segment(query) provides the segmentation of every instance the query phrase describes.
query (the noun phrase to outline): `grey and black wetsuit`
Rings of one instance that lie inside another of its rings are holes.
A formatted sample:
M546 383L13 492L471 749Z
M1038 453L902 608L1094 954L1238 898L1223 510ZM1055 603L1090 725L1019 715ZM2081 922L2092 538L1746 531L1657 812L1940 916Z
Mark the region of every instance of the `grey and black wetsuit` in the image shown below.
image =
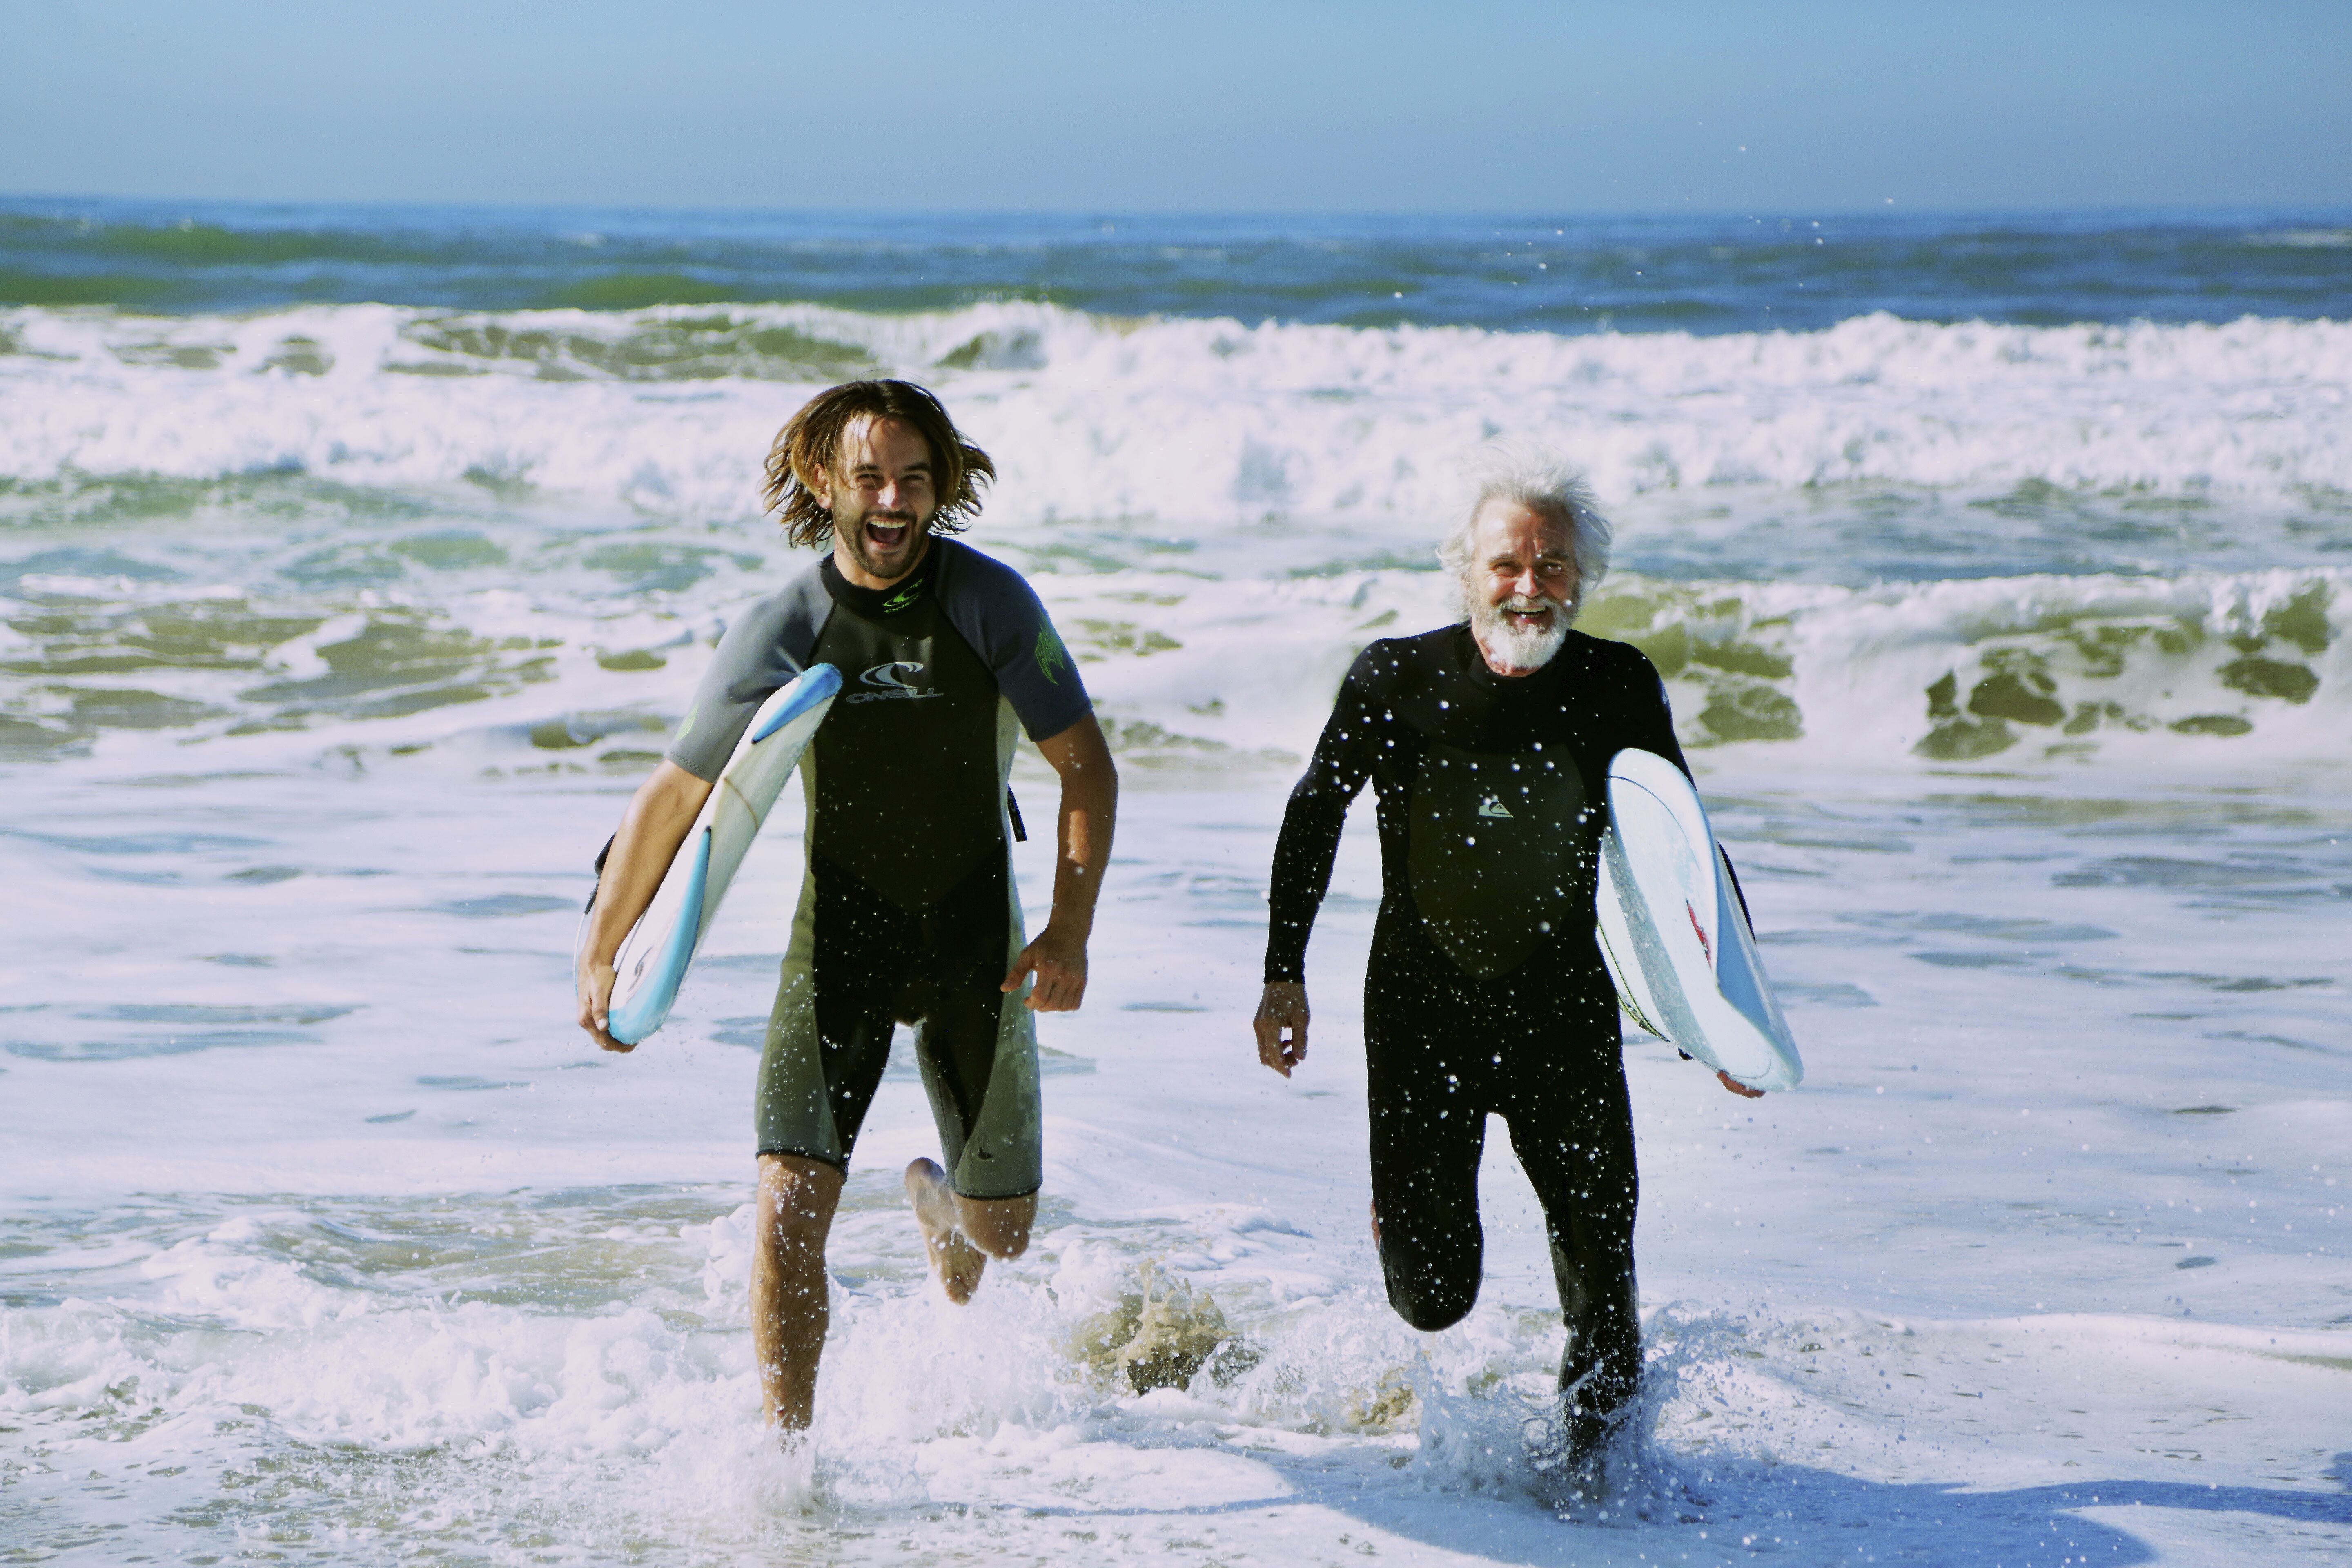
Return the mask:
M800 766L808 802L807 870L761 1058L755 1118L760 1152L797 1154L845 1168L887 1062L895 1022L917 1025L918 1058L955 1190L970 1197L1003 1198L1035 1191L1043 1178L1034 1043L1024 991L1007 997L998 988L1025 938L1010 867L1006 785L1018 725L1034 739L1051 739L1092 711L1080 679L1036 595L1014 570L950 539L935 538L918 570L887 590L863 590L842 578L829 555L730 626L667 754L696 777L715 779L762 700L811 665L832 663L845 685Z
M1586 1412L1603 1415L1632 1394L1641 1364L1633 1241L1638 1184L1615 995L1593 939L1597 854L1606 822L1605 770L1618 750L1639 746L1683 764L1660 677L1638 649L1572 632L1553 660L1528 677L1499 678L1486 665L1465 625L1372 645L1354 662L1308 770L1292 793L1272 868L1266 982L1297 982L1349 805L1369 777L1378 793L1384 882L1364 996L1374 1202L1387 1290L1394 1309L1417 1329L1441 1330L1467 1313L1481 1286L1483 1240L1475 1190L1487 1113L1501 1115L1545 1212L1569 1344L1560 1379Z

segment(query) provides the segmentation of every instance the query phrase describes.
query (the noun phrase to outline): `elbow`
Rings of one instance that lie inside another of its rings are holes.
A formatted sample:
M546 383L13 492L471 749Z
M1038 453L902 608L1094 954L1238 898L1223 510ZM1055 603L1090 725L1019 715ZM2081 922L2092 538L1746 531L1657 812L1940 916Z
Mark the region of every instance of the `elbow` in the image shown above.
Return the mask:
M689 819L698 813L715 786L666 757L639 788L633 798L629 815L639 819L667 819L682 816Z
M1107 820L1116 816L1118 785L1116 769L1106 756L1098 770L1091 773L1077 782L1077 798L1090 814Z
M1076 751L1074 782L1085 789L1099 803L1106 805L1115 802L1118 786L1118 771L1107 735L1097 722L1089 721L1087 727L1091 732L1085 737L1085 742Z

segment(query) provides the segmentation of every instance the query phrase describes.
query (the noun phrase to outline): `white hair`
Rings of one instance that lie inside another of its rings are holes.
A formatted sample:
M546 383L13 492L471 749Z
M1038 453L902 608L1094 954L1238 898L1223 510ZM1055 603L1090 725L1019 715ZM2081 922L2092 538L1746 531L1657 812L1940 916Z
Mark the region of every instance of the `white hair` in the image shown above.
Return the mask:
M1484 454L1472 469L1475 493L1456 523L1436 548L1437 558L1464 584L1475 565L1473 538L1476 520L1486 503L1499 499L1513 501L1550 519L1568 531L1579 584L1569 604L1571 619L1589 592L1606 577L1613 530L1580 471L1552 453L1496 447Z

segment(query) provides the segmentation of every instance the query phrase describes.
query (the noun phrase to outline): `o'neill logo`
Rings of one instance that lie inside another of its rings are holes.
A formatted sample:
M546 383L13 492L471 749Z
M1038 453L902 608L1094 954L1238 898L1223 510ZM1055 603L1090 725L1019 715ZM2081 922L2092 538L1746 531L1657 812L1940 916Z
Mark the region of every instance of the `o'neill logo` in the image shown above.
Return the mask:
M851 705L879 700L931 699L944 696L940 690L921 689L909 683L909 678L921 678L927 668L923 663L911 661L895 661L870 667L859 678L866 685L878 689L857 691L843 699Z

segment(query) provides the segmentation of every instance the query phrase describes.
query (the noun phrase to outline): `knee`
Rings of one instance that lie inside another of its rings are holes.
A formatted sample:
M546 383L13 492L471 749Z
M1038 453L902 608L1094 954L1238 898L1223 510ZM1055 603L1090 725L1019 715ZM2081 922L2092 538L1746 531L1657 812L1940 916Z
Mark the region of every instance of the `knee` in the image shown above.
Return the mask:
M1441 1277L1429 1270L1395 1262L1383 1257L1387 1292L1391 1307L1403 1321L1419 1331L1433 1332L1447 1329L1462 1320L1475 1304L1478 1292L1479 1279L1475 1268L1466 1279Z
M1020 1258L1027 1249L1034 1226L1036 1203L1034 1196L1005 1200L975 1200L958 1197L958 1226L967 1240L995 1260L1009 1260Z
M828 1165L804 1157L771 1155L761 1157L757 1211L761 1232L775 1247L823 1245L843 1184L842 1174Z
M1016 1259L1025 1253L1029 1241L1028 1232L1024 1229L1008 1235L993 1236L974 1241L991 1258L1003 1261Z

